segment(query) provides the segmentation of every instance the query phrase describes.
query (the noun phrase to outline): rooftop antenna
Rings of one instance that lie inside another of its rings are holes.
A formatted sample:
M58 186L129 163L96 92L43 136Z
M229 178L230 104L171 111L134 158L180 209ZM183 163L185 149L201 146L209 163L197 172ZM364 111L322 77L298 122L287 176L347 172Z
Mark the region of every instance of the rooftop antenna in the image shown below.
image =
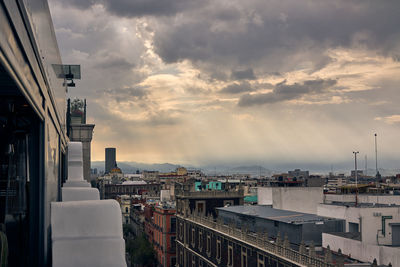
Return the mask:
M376 168L376 177L378 180L381 176L378 169L378 160L377 155L378 157L377 150L377 135L376 133L374 134L375 140L375 152Z
M355 178L356 190L356 194L355 205L357 208L358 204L358 180L357 163L357 154L360 152L356 151L353 151L354 156L355 160Z

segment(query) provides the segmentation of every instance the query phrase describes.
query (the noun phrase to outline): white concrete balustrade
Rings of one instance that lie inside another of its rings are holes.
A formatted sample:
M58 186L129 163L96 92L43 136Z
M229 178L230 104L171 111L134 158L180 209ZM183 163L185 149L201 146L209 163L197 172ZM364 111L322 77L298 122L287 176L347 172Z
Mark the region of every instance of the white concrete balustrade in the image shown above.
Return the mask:
M95 188L91 188L85 187L84 188L80 187L64 187L62 190L62 201L64 202L69 201L90 200L99 200L100 198L99 194L99 190Z
M125 259L125 244L122 233L122 217L119 204L114 200L91 200L87 201L52 202L51 211L53 254L53 266L60 267L75 266L73 267L84 266L126 266Z
M66 182L63 186L64 187L90 187L90 184L86 181L84 180L83 175L83 160L82 143L80 142L70 142L68 146L68 178Z
M62 202L51 202L52 249L53 267L75 266L74 267L107 266L126 267L125 254L125 242L123 238L121 209L118 202L114 200L100 200L98 189L90 187L90 184L83 179L82 146L81 142L70 142L68 149L68 178L62 189Z

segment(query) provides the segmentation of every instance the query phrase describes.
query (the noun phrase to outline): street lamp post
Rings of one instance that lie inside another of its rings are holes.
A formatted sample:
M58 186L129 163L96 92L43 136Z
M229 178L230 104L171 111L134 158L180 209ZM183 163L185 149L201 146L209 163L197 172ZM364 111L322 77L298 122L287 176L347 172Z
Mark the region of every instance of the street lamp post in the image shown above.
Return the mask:
M356 189L356 193L355 206L359 205L358 204L358 179L357 162L357 154L360 152L356 151L353 151L354 156L355 160L355 177Z
M377 143L377 135L376 133L374 134L375 140L375 153L376 169L376 177L377 181L379 181L381 177L381 176L378 169L378 158Z

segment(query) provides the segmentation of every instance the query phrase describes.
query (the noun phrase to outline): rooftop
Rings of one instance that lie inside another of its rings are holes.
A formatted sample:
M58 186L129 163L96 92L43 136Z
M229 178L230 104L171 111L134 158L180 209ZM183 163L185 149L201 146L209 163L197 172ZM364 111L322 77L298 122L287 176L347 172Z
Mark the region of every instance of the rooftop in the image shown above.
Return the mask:
M194 191L187 191L177 190L176 195L177 199L183 197L192 199L205 198L235 198L240 197L238 198L243 198L243 190L241 189L236 191L230 190L232 191L212 190L207 190L192 192Z
M314 214L310 214L304 213L285 210L271 208L270 206L255 205L253 206L233 206L221 208L218 208L218 210L228 212L244 215L257 217L263 219L278 221L286 223L298 224L321 222L332 220L338 220L333 218L319 216Z
M157 203L159 204L155 207L158 208L165 210L175 210L176 208L175 203L171 202L160 202L162 203Z

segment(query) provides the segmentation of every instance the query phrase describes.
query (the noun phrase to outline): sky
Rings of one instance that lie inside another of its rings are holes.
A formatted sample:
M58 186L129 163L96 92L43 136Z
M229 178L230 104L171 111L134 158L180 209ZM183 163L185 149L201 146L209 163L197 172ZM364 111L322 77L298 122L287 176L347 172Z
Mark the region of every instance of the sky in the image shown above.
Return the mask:
M285 165L294 167L311 165L330 166L354 164L353 151L359 151L360 163L367 156L369 166L374 167L374 133L378 134L379 166L392 169L399 165L400 155L399 129L400 123L399 93L400 77L400 1L381 0L186 0L48 0L62 57L65 64L81 64L82 80L76 81L77 87L69 89L69 97L87 98L88 107L88 123L96 124L92 144L92 160L104 160L104 147L117 147L117 161L132 161L148 163L168 162L178 164L202 165L223 164L261 164L265 166Z

